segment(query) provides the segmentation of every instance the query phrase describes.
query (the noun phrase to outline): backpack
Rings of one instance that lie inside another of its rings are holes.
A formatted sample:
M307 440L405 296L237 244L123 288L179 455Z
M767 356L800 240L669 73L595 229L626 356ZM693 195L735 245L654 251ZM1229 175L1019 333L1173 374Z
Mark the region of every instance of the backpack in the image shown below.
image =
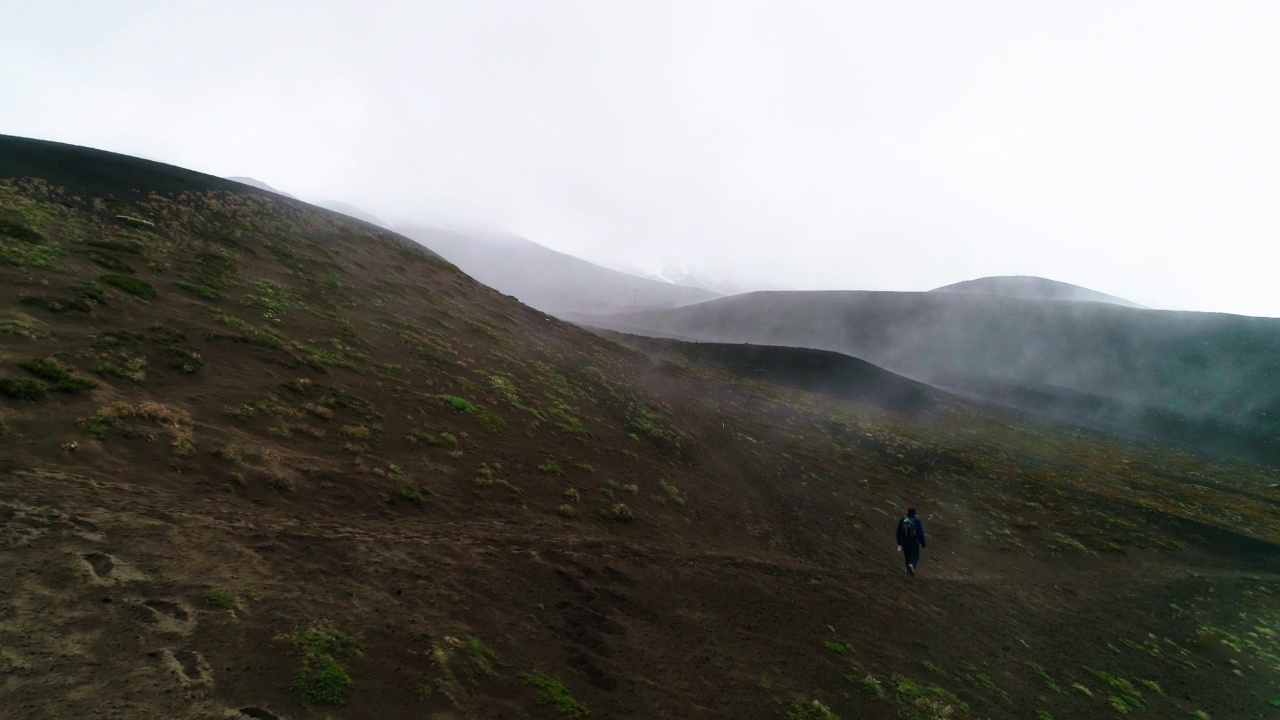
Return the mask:
M907 542L912 542L917 540L918 532L917 527L913 519L905 516L900 522L902 529L902 533L903 539Z

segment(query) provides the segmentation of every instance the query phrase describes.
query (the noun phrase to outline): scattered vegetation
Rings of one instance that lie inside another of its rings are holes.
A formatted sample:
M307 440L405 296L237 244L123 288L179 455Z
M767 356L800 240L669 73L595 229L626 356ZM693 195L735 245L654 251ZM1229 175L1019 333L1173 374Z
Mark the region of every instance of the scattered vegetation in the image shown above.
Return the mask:
M659 486L663 493L663 504L670 502L678 506L683 506L687 505L687 499L684 493L676 487L664 480L659 480Z
M1043 679L1047 687L1054 692L1061 694L1063 690L1060 684L1055 681L1042 666L1029 660L1026 664L1039 676Z
M155 289L149 282L130 275L120 274L108 274L99 278L100 282L108 284L136 297L146 300L153 300L158 296Z
M205 336L211 339L219 339L258 345L271 348L283 348L284 342L280 335L272 329L260 328L233 316L222 314L216 314L213 320L235 331L231 334L209 333Z
M670 412L663 409L659 409L643 402L636 401L629 406L626 413L627 426L636 431L651 438L660 444L679 450L683 449L688 440L687 434L674 427Z
M632 510L625 504L621 503L617 503L607 508L600 508L599 515L602 520L613 523L630 523L635 519Z
M106 269L114 271L117 273L126 273L131 274L135 273L135 269L122 259L110 253L99 250L92 250L87 253L87 257L93 262Z
M786 716L787 720L841 720L827 706L817 700L801 700L797 699Z
M0 311L0 336L7 335L29 340L46 340L54 337L45 324L31 316L20 312L8 311Z
M46 390L42 384L28 379L18 378L0 377L0 393L11 398L25 400L36 400L44 396Z
M137 384L143 384L147 378L148 359L136 350L140 336L134 333L122 332L102 332L93 336L88 349L80 356L90 362L90 370L101 376L125 379Z
M1129 680L1095 668L1085 667L1087 671L1105 682L1117 693L1109 697L1108 701L1114 709L1123 714L1135 709L1145 709L1146 705L1142 698L1141 694Z
M168 326L158 323L152 325L149 329L150 340L158 346L166 362L166 366L182 374L190 375L200 371L204 366L204 362L200 354L194 348L189 345L185 334Z
M42 296L23 295L18 298L19 304L30 307L36 307L56 314L71 311L87 313L92 312L92 307L88 301L81 297L65 298Z
M206 597L206 601L212 606L219 609L228 610L235 609L239 601L238 597L231 591L219 588L211 591Z
M578 718L585 717L590 714L587 706L574 699L568 688L556 677L537 671L519 675L522 679L540 690L535 696L535 703L544 706L549 706L565 718Z
M182 457L190 455L193 449L193 436L190 417L183 411L152 401L145 401L136 405L121 401L101 408L94 415L80 420L79 424L93 437L100 440L105 440L110 429L120 427L125 437L143 437L150 440L152 436L147 430L125 425L125 421L133 419L145 420L167 429L172 439L171 445L175 455Z
M883 685L879 679L869 672L855 676L850 677L860 686L864 693L875 699L883 699L886 695Z
M473 666L484 675L492 677L498 675L492 665L499 660L497 653L479 638L472 636L462 645L462 650L469 658Z
M31 359L22 363L21 367L33 375L51 383L52 390L63 393L76 394L89 390L97 386L94 382L74 375L68 367L53 357Z
M411 483L406 480L402 480L397 485L397 491L402 498L418 506L422 506L426 501L426 495L421 487Z
M313 626L292 636L291 643L296 654L300 656L302 662L289 689L297 695L303 703L325 703L333 705L345 704L345 696L352 684L352 680L346 671L338 662L338 658L361 653L363 645L330 625L322 624Z
M850 643L837 639L829 639L824 642L824 646L829 650L839 655L846 656L853 655L855 651L853 647Z

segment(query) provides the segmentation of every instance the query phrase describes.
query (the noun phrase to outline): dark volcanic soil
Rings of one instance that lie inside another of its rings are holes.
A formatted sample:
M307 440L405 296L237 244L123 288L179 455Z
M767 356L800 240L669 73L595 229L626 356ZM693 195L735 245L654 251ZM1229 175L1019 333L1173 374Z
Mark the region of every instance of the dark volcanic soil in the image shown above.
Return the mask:
M1098 718L1266 717L1280 698L1280 602L1276 474L990 414L943 394L912 412L738 377L713 357L664 364L511 301L399 238L286 199L236 189L140 161L3 139L0 175L48 175L65 193L28 179L0 179L0 717L11 718L562 718L812 718L816 700L839 718ZM908 503L920 508L930 540L917 578L906 577L892 543L894 521ZM787 362L764 375L804 371Z

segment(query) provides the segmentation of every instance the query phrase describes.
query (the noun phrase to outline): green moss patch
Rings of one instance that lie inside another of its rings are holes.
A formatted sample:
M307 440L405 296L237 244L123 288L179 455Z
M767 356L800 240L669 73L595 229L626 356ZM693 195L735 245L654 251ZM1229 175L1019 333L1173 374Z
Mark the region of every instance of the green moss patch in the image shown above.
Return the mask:
M361 653L363 645L330 625L316 625L295 634L291 639L294 651L302 657L302 664L289 688L305 703L324 703L334 705L345 704L345 696L353 681L335 658Z

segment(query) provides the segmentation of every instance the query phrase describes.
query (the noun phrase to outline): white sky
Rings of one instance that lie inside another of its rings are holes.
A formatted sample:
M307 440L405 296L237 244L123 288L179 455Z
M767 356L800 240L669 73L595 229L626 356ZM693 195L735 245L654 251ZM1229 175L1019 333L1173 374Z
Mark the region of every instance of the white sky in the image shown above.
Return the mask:
M988 274L1044 275L1159 307L1280 315L1280 2L1254 2L808 2L553 0L418 2L41 0L8 6L0 23L0 132L95 146L223 175L249 175L307 200L344 199L392 222L471 221L507 229L563 251L613 265L688 265L712 273L789 287L919 290Z

